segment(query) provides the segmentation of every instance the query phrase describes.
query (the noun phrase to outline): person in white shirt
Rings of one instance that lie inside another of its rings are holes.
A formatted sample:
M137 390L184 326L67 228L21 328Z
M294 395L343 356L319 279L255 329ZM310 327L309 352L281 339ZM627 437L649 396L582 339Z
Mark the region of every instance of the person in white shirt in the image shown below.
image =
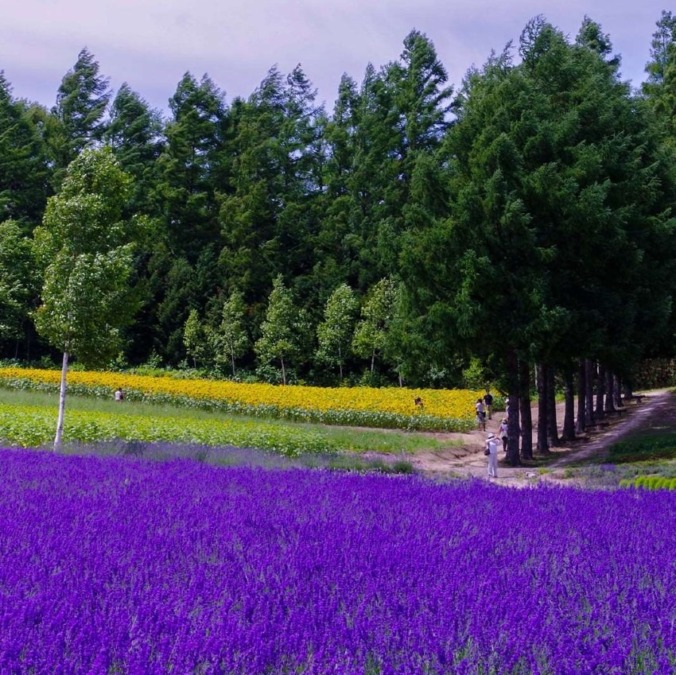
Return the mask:
M499 431L503 446L503 451L507 453L508 433L508 418L504 417L501 422Z
M475 405L477 425L480 430L485 431L486 429L486 415L484 405L482 399L478 399Z
M494 433L490 433L487 438L486 447L489 452L488 457L488 478L497 478L498 444L499 442Z

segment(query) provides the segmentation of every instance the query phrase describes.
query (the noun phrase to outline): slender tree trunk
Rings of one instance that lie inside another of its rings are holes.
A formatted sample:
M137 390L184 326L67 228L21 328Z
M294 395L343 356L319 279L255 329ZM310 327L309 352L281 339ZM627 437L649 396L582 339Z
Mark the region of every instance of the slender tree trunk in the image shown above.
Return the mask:
M588 425L595 425L594 408L594 398L593 393L594 373L595 369L594 365L594 361L590 359L585 359L585 365L586 375L585 379L586 391L585 395L586 413L586 420Z
M234 353L235 352L231 351L231 363L233 379L235 377L236 373L235 366L235 362Z
M599 363L598 368L597 393L596 398L596 406L595 415L597 420L602 420L605 416L605 410L604 406L606 382L605 372L605 367Z
M538 453L545 454L549 453L549 447L547 435L547 381L546 372L549 366L542 364L537 364L537 371L538 412L537 435L537 449Z
M612 413L616 412L614 400L614 389L615 379L613 374L610 370L606 370L605 404L605 408L604 406L605 413Z
M586 427L586 420L585 413L586 407L585 403L586 389L586 373L584 360L580 360L578 371L578 392L577 409L576 434L582 434Z
M575 410L574 387L574 378L571 370L567 370L564 376L565 386L565 405L564 420L562 438L563 441L572 441L576 439L575 428Z
M286 385L286 379L285 366L283 357L279 359L281 363L282 377L283 385Z
M521 421L521 455L523 459L533 460L531 401L530 394L530 370L529 365L525 360L520 362L519 368L520 370L520 396L519 400Z
M371 373L372 375L374 371L375 357L375 349L372 353L371 364Z
M62 444L62 439L64 423L67 386L67 375L69 359L69 354L65 350L63 354L60 388L58 414L55 438L54 443L54 451L57 452L61 450Z
M339 362L338 361L339 369L339 374L340 380L342 383L343 378L343 374L342 353L342 348L339 344L338 348Z
M520 433L519 416L519 378L518 361L515 351L510 351L508 355L507 362L508 398L508 440L507 457L508 463L512 466L517 466L520 464L519 453L519 437Z
M614 394L614 402L616 407L622 407L623 403L622 404L621 391L621 382L620 378L616 375L614 375L614 388L613 386Z
M558 434L558 426L556 404L555 371L554 366L549 366L547 372L547 385L546 389L547 407L548 411L547 416L547 433L549 446L555 447L560 445L560 440Z

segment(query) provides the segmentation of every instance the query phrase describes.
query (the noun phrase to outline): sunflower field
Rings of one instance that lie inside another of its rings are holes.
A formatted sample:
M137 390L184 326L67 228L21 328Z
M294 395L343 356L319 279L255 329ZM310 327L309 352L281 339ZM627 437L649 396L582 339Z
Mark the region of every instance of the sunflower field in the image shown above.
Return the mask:
M446 390L354 387L328 388L306 386L239 383L223 380L185 379L168 376L156 377L100 371L71 371L68 375L68 388L72 394L111 398L115 389L122 387L128 400L181 405L257 417L278 418L306 422L415 430L464 432L474 427L474 403L481 393L470 390ZM0 369L0 385L6 388L48 391L57 391L60 380L60 371L4 367ZM416 397L422 400L423 406L415 406Z

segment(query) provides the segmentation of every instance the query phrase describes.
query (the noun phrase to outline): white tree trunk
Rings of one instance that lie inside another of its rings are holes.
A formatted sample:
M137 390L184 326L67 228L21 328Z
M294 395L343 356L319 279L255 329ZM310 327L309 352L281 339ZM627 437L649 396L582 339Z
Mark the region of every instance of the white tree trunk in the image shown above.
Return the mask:
M68 352L64 351L63 356L61 376L60 386L59 403L58 415L55 439L54 442L54 451L57 452L61 449L65 413L65 409L67 382L67 374L69 357Z

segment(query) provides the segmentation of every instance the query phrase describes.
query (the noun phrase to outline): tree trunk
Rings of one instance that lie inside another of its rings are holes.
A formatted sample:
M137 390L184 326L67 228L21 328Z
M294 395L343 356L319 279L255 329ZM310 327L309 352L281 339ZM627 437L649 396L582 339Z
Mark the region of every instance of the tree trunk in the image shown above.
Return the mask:
M537 371L538 412L537 435L537 449L538 453L545 454L549 453L549 447L547 435L547 378L546 373L549 366L542 364L537 364Z
M574 388L574 378L571 370L567 370L564 375L565 385L565 405L564 420L562 438L563 441L572 441L576 439L575 428L575 411Z
M590 359L585 359L585 365L586 375L585 379L586 391L585 395L586 415L586 420L588 425L595 425L593 387L595 370L594 361Z
M235 367L235 363L234 352L231 351L231 360L232 372L233 378L235 377L236 373Z
M375 357L375 349L372 353L371 364L371 373L372 375L374 371Z
M515 351L510 351L508 355L507 362L508 400L508 440L507 457L508 463L512 466L517 466L520 464L519 453L519 437L520 433L519 416L519 380L518 361Z
M595 415L597 420L602 420L605 416L605 411L604 406L606 382L605 371L605 367L599 363L598 370L596 405Z
M549 446L560 446L560 440L558 434L558 426L556 404L555 373L555 369L549 365L547 372L547 383L546 392L548 413L547 414L547 433Z
M583 434L586 427L586 422L585 411L586 407L585 403L586 389L586 373L584 360L580 360L578 371L578 392L577 409L576 434Z
M614 387L615 379L613 374L610 370L606 370L605 403L604 409L605 413L612 413L616 412L614 401Z
M55 438L54 443L54 451L57 452L61 450L65 413L65 409L67 386L67 375L69 359L69 354L65 350L63 354L60 388L58 414Z
M614 385L613 389L614 395L614 403L616 407L622 407L623 403L622 404L621 391L621 381L619 377L615 375L614 378Z
M533 456L532 431L531 401L530 396L530 373L529 364L525 361L521 361L519 366L520 372L520 396L519 401L521 421L521 455L523 459L532 460Z
M281 363L282 377L283 385L286 385L286 379L285 366L283 357L279 359Z

